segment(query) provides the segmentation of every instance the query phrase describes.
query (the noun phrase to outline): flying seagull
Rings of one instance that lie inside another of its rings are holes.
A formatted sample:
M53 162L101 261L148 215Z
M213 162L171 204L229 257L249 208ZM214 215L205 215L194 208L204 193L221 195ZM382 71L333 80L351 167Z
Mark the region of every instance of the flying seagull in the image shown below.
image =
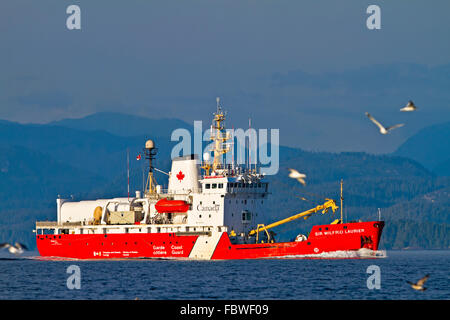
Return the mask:
M423 287L424 283L428 280L429 276L429 274L428 274L422 278L415 283L414 283L407 281L408 285L409 283L413 289L420 291L424 291L428 288Z
M367 112L366 111L366 116L375 124L378 126L381 134L388 134L390 130L400 127L401 127L405 124L397 124L392 126L386 127L385 127L382 125L374 118Z
M400 111L407 112L413 111L417 110L417 108L414 104L413 101L410 100L405 107L401 108Z
M306 175L301 173L294 169L289 168L290 172L289 177L295 179L301 183L302 185L306 185L306 183L304 179L306 178Z
M29 249L23 244L16 242L14 246L8 243L1 243L0 245L0 249L6 248L8 249L10 253L17 255L22 254L24 251Z

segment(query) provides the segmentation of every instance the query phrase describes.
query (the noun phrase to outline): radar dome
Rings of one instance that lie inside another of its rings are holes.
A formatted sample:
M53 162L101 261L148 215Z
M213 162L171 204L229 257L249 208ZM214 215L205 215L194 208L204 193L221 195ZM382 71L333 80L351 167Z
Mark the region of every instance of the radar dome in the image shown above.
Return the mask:
M145 144L145 148L148 149L153 149L155 148L155 144L154 144L153 140L147 140Z

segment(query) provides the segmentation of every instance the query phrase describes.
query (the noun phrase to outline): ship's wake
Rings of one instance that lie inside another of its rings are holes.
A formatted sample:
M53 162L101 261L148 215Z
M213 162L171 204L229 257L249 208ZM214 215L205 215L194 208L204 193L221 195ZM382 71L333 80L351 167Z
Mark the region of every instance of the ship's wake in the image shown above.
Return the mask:
M37 260L40 261L77 261L81 259L73 258L64 257L48 256L30 256L28 257L24 257L23 259Z
M386 250L372 250L364 248L357 250L338 251L330 252L324 252L316 254L293 255L289 255L280 257L275 258L284 258L291 259L295 258L314 259L369 259L382 258L386 258L387 256Z

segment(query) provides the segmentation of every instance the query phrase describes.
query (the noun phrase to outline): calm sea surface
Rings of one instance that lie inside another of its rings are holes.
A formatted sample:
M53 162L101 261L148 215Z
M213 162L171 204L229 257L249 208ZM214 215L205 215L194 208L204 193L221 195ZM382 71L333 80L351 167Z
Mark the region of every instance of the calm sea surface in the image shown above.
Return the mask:
M88 261L72 260L55 261L29 256L18 259L3 252L0 258L0 299L136 299L296 299L317 299L321 300L350 299L440 299L450 299L450 251L387 251L384 258L366 259L357 258L349 259L296 259L221 261L183 261L149 260ZM81 289L68 289L67 280L72 274L67 273L67 268L72 265L79 266ZM371 265L378 266L380 271L380 289L368 289L367 280L373 274L366 272ZM426 274L431 274L425 285L428 289L423 292L418 292L410 288L406 281L416 281Z

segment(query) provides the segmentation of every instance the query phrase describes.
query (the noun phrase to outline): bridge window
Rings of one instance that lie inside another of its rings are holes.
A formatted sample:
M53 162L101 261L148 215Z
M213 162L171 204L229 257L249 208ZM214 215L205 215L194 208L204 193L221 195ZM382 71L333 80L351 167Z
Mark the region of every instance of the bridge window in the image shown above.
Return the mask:
M219 183L218 186L218 188L221 188L219 189L223 188L223 183Z
M245 221L250 221L251 219L251 212L247 211L243 211L242 214L242 220Z
M205 189L210 189L210 184L205 184Z
M215 183L212 184L212 189L216 189L217 188L217 184Z

